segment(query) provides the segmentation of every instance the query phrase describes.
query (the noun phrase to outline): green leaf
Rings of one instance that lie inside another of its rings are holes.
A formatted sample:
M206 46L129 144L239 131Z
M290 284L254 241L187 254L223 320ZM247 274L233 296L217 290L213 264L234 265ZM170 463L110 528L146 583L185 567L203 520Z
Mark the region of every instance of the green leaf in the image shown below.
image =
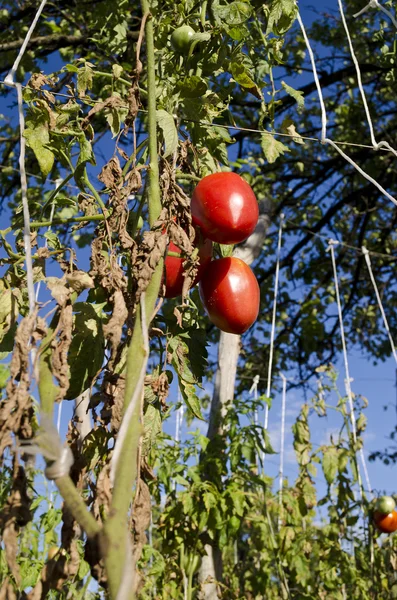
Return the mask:
M102 323L92 305L88 303L75 303L74 308L75 312L74 316L73 331L73 336L68 355L68 360L70 371L70 385L65 399L74 399L90 386L94 377L98 372L102 365L104 357L104 349L105 347Z
M204 419L201 412L201 404L199 399L196 393L195 386L187 382L180 378L180 389L184 400L186 404L194 416L201 420L205 420Z
M298 112L302 111L304 107L304 94L302 91L296 90L287 84L283 81L281 83L285 91L297 102L298 108Z
M40 170L45 177L50 173L54 164L54 160L55 158L53 152L46 147L50 140L49 129L49 124L43 122L32 125L32 128L25 129L24 134L28 146L32 149L39 164Z
M277 140L274 135L268 134L271 132L262 134L261 139L261 146L265 156L269 163L271 164L275 162L279 156L283 155L286 152L290 152L290 149L282 143Z
M173 116L164 110L161 109L156 111L156 117L158 125L162 131L165 145L165 151L164 156L165 158L173 154L177 148L178 144L178 135Z
M230 66L230 71L235 81L240 85L245 88L252 88L257 87L255 83L251 78L248 72L242 64L236 62L232 62Z
M195 76L187 77L177 86L177 89L183 98L197 98L203 96L207 91L208 87L206 82L200 77L193 75Z
M146 409L144 416L143 425L142 452L143 456L146 456L155 442L162 429L162 424L161 413L160 409L153 405L149 404Z
M252 13L252 7L247 3L239 1L236 1L226 5L215 4L214 2L213 11L214 17L219 20L222 21L228 25L235 26L240 25L247 21L251 17Z
M285 118L281 126L281 130L291 136L293 141L298 144L305 145L305 142L302 137L297 131L295 125L291 119L287 118Z
M85 96L87 89L92 89L93 79L93 72L91 63L84 62L83 66L79 68L77 78L77 90L80 97Z
M335 479L338 471L338 452L336 448L332 446L328 447L324 447L323 449L322 466L325 478L328 484L331 485Z
M8 379L10 377L10 373L9 369L6 365L2 364L0 364L0 389L5 387Z
M277 454L277 453L273 448L271 443L269 434L267 430L263 429L264 445L266 455L267 454Z
M298 9L295 0L273 0L270 9L268 17L268 22L266 32L267 34L272 32L278 35L282 35L288 31L292 25L296 17Z

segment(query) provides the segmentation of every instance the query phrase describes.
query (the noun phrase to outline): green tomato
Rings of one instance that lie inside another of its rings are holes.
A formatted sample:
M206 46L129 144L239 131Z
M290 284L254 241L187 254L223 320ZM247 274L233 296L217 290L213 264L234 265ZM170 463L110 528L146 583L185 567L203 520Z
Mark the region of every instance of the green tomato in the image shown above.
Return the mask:
M376 511L382 514L382 515L386 515L394 511L396 504L395 500L390 496L382 496L380 497L379 497L376 503Z
M189 25L184 25L179 27L174 30L171 36L171 45L174 51L179 53L183 53L188 51L191 43L191 39L195 32Z

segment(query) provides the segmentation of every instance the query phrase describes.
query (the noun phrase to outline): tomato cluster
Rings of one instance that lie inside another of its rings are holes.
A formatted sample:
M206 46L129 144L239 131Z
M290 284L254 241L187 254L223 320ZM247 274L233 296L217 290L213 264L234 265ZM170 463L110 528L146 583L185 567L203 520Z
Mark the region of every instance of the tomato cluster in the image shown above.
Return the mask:
M200 296L211 321L223 331L236 334L243 334L255 321L259 313L260 294L258 282L249 266L243 260L233 257L212 260L212 242L227 245L243 242L252 234L257 224L259 213L257 200L249 184L236 173L222 172L206 176L198 184L193 192L191 204L192 222L199 234L198 239L205 239L199 246L200 265L194 284L200 281ZM167 255L165 261L165 274L164 281L166 288L165 297L174 297L181 294L184 280L183 273L184 256ZM169 249L173 254L181 252L171 241Z
M373 520L376 527L383 533L392 533L397 531L397 513L395 510L396 504L394 498L390 496L381 496L375 504L375 509L373 513Z

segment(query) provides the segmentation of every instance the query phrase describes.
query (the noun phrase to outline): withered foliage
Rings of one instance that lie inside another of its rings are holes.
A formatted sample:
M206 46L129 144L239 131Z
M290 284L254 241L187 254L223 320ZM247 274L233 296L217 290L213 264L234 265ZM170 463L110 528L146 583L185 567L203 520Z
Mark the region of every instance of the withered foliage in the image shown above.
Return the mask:
M7 397L0 403L0 453L3 454L6 447L13 444L11 433L22 439L29 439L31 435L32 413L32 400L29 390L30 386L29 355L31 345L44 337L45 333L45 325L42 319L37 319L37 313L35 312L21 320L16 331L13 354L10 366L10 378L6 387Z
M28 482L23 467L19 465L16 455L13 460L13 478L12 487L3 509L0 514L0 532L4 544L5 554L8 566L15 580L19 584L21 580L19 567L17 562L18 548L18 537L20 528L25 526L31 520L30 503L31 502L28 493Z

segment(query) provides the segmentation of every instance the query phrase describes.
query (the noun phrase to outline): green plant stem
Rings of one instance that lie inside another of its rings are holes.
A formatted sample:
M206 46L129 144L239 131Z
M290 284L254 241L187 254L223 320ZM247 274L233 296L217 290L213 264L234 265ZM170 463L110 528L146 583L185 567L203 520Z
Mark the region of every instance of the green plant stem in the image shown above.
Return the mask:
M94 537L101 531L101 527L92 514L88 510L86 505L76 488L72 480L69 476L64 476L55 480L55 483L68 509L74 518L84 530L88 537Z
M115 600L122 581L126 554L128 530L127 525L127 516L131 501L133 485L137 474L137 454L142 425L140 421L141 402L137 402L120 454L115 477L110 515L104 526L103 548L111 598ZM161 198L160 193L157 142L155 73L154 36L149 4L147 0L141 0L142 13L146 16L145 28L147 57L149 161L147 188L149 215L149 224L152 226L161 213ZM138 385L143 386L141 372L147 358L143 333L141 310L138 305L135 323L127 354L127 365L124 400L124 414ZM163 260L160 259L145 294L146 327L148 327L152 317L159 291L163 268ZM132 590L129 598L133 598Z
M96 189L90 181L88 177L88 175L86 169L84 171L84 180L87 186L90 190L95 198L103 213L106 219L107 213L107 209Z
M55 218L51 221L47 220L48 221L41 221L33 222L29 225L31 229L51 226L51 225L62 224L76 223L101 221L105 219L105 217L102 213L97 215L85 216L78 217L64 218Z
M158 149L157 133L156 114L156 96L154 43L153 22L150 14L150 8L148 0L141 0L142 13L147 16L145 27L147 54L148 101L147 99L148 119L149 149L149 179L148 183L149 207L149 224L152 225L159 217L161 210L161 202L159 182Z

